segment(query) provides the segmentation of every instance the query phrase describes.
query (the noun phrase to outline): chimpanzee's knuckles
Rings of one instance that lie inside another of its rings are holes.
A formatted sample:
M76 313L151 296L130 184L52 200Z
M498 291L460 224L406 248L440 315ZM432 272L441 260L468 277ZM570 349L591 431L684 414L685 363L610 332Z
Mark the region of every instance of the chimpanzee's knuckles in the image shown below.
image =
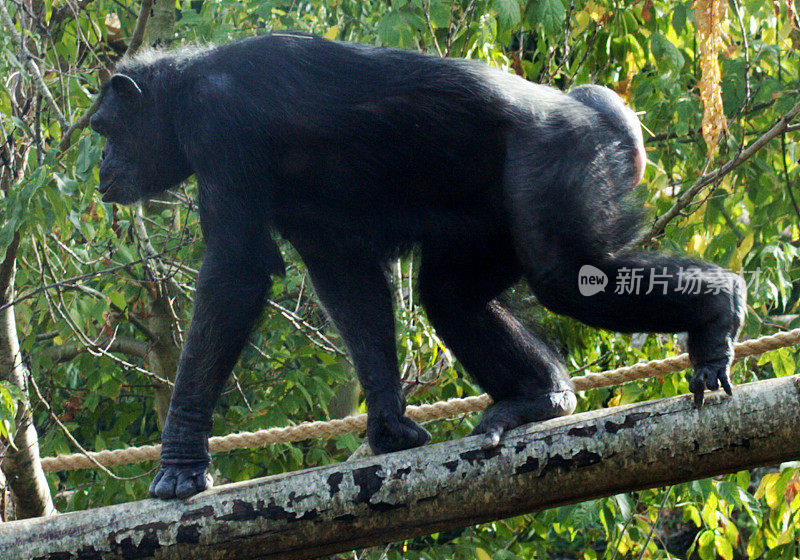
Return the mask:
M415 422L408 418L389 413L379 413L370 417L368 421L368 440L373 453L377 455L416 447L426 444L430 439L430 434Z
M163 499L186 498L201 492L212 486L212 480L207 471L207 465L163 465L150 486L149 490L151 497Z

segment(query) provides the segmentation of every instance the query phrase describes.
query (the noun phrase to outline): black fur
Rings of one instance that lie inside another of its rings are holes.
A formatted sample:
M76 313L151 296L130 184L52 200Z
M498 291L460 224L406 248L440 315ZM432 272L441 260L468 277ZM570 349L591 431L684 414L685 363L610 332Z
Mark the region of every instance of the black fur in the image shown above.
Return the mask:
M153 195L195 174L199 184L199 210L207 251L198 282L194 316L181 361L163 439L162 468L150 488L154 497L185 497L207 488L207 440L215 401L269 292L270 275L283 273L283 262L269 231L274 229L291 242L304 259L318 294L349 347L369 406L368 440L377 454L425 444L429 434L403 415L405 402L399 383L390 292L383 269L388 259L415 245L421 250L420 291L431 321L459 359L496 401L475 431L486 433L486 445L496 445L503 432L515 426L573 412L576 401L566 368L556 355L493 299L523 276L545 306L595 326L622 331L689 331L689 348L696 371L691 388L701 400L704 388L729 387L728 369L742 316L744 291L737 277L705 262L625 250L637 234L640 214L627 196L640 179L645 155L637 118L611 90L586 85L567 95L476 63L294 35L272 35L196 51L153 54L122 62L104 90L100 111L92 118L93 129L108 137L99 188L105 201L127 203ZM642 287L647 288L653 268L673 274L665 293L615 294L613 281L621 267L643 266ZM608 275L610 286L589 297L579 294L578 273L588 263ZM680 294L677 275L688 266L698 268L701 294ZM704 293L718 281L719 293Z

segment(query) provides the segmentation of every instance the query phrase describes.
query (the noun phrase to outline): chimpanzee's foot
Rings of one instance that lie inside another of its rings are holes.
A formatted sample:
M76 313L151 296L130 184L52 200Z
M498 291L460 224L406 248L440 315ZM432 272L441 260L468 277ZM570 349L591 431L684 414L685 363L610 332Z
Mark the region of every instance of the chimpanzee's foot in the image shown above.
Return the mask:
M689 389L694 395L695 405L699 408L703 403L705 389L716 390L721 386L728 395L732 394L730 379L730 368L734 355L734 342L742 326L746 303L746 287L742 278L737 275L725 272L730 280L729 287L712 296L716 299L712 307L716 312L710 323L697 331L688 333L688 350L694 369L694 373L689 382Z
M428 431L409 418L389 409L369 410L367 426L368 441L373 454L377 455L421 446L427 443L431 437Z
M367 406L368 410L367 431L368 440L372 452L376 455L422 446L430 440L430 435L427 431L412 420L404 416L405 406L405 397L400 389L394 390L372 391L367 393Z
M203 491L213 486L212 476L208 473L208 462L183 465L162 465L149 488L150 497L165 499L178 498L186 498Z
M484 414L481 420L470 435L485 434L483 448L490 448L498 446L502 435L507 431L524 424L541 421L570 414L575 410L577 402L575 394L572 390L564 390L533 397L521 397L502 400L493 404Z

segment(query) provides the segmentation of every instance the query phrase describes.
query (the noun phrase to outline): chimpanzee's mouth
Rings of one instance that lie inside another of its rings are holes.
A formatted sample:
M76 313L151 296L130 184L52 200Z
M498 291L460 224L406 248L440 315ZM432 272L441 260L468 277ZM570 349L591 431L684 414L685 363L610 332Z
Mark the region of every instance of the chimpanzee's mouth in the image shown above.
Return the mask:
M118 181L118 177L114 177L108 181L104 183L100 183L97 188L100 193L104 194L111 190Z
M112 189L103 194L101 198L102 202L106 203L129 204L136 201L137 197L132 194L129 189L121 188L115 188L117 189Z
M116 178L106 183L98 186L98 191L102 194L101 200L106 203L130 204L139 198L136 194L134 189L124 183L119 182Z

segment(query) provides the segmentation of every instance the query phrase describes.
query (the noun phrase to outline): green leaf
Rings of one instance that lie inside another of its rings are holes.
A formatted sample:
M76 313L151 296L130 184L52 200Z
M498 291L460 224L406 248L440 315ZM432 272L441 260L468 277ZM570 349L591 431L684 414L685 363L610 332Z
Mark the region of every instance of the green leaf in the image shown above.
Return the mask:
M556 35L561 33L563 29L566 12L564 7L560 0L534 0L529 6L529 10L526 19L531 27L536 27L537 24L541 24L549 35Z
M450 26L452 14L450 2L432 2L430 5L430 15L431 23L434 28L446 28Z
M683 67L684 63L684 57L676 47L665 37L659 33L655 33L650 36L650 45L651 51L658 65L659 69L666 70L680 71Z
M672 21L672 25L675 31L678 35L682 34L686 30L687 14L687 9L685 3L680 3L675 5L673 9Z
M764 551L764 542L763 537L760 531L756 530L753 534L748 541L747 548L747 554L749 559L753 559L760 558Z
M716 560L714 532L709 530L705 530L700 534L697 542L699 546L698 551L699 556L704 560Z
M738 488L735 483L727 481L720 481L717 485L717 491L719 494L719 496L729 504L734 505L738 503Z
M494 0L493 6L498 15L498 19L502 26L508 29L517 30L520 24L522 15L518 0Z
M118 308L123 310L127 307L127 303L123 295L117 291L111 291L108 296L112 304Z
M12 217L6 221L0 229L0 256L4 256L7 249L13 239L14 233L17 228L17 221Z
M390 11L383 15L378 22L377 27L378 38L381 44L389 46L402 46L409 41L411 35L411 31L409 26L401 14L395 11Z
M78 147L78 153L76 161L76 171L79 173L84 173L90 169L94 164L91 153L92 143L90 137L88 135L81 138Z

